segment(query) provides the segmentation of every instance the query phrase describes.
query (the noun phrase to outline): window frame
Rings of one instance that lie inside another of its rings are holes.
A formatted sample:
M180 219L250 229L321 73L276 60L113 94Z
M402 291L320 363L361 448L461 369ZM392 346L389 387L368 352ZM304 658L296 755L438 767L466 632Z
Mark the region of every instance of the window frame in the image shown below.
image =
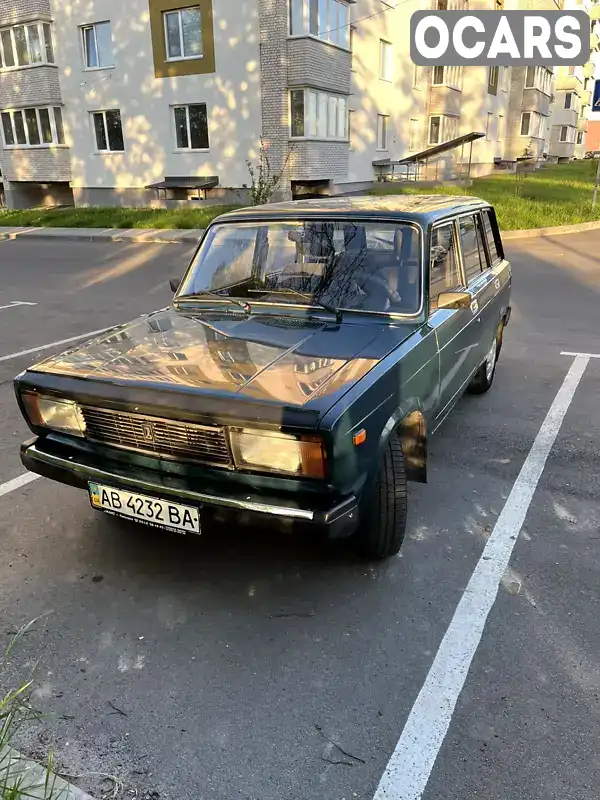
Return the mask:
M380 56L379 73L379 79L385 82L393 83L393 47L392 43L381 38L379 41L380 46L379 51Z
M319 90L311 87L295 87L288 90L288 111L289 123L288 127L290 140L297 141L310 140L344 142L349 142L349 119L348 96L341 94ZM293 92L303 92L304 97L303 104L303 135L293 135L292 96ZM335 127L337 136L329 136L332 101L334 101L335 109ZM326 107L324 124L322 129L326 132L323 136L319 131L321 114L320 109ZM314 96L314 133L311 133L312 127L311 111L313 107L310 95ZM340 118L344 119L344 126L343 135L339 136ZM340 110L340 101L344 103L344 111ZM326 97L326 102L322 101L322 97Z
M288 27L288 38L314 38L340 48L348 52L352 52L350 31L352 27L350 3L345 0L306 0L289 0ZM342 25L338 25L340 14L339 6L343 6L346 23ZM301 31L294 31L293 19L302 20ZM332 10L336 20L331 24ZM321 18L323 9L325 13L325 22ZM337 35L332 38L332 33Z
M200 60L204 58L204 41L202 25L202 11L200 5L190 5L175 9L167 9L162 11L163 23L163 29L166 61L167 63L176 62ZM200 36L202 43L202 53L199 55L194 55L186 56L184 52L184 39L183 34L182 11L192 9L197 9L200 15ZM167 16L177 14L179 31L179 42L182 56L171 56L169 53L169 41L167 23Z
M5 150L30 149L46 149L67 147L64 132L64 122L62 116L62 107L56 104L39 106L30 106L0 110L0 142ZM37 131L41 140L37 145L29 142L30 136L25 111L35 111ZM40 111L47 111L49 119L52 138L52 142L44 142L42 125L40 117ZM18 143L15 122L15 114L21 114L25 133L26 143L22 144ZM4 126L4 116L9 116L14 144L7 144ZM56 113L58 108L61 122L60 127L57 123ZM59 141L59 131L62 132L63 142Z
M120 108L108 108L106 109L97 109L89 112L90 116L92 132L95 144L95 154L122 154L126 152L126 148L123 125L123 119ZM106 149L99 149L98 144L97 135L94 122L94 119L97 114L101 114L103 118L104 134L107 145L109 145L109 141L107 121L107 113L113 111L118 111L121 125L121 136L123 140L123 150L114 150L109 147Z
M504 261L504 251L494 208L489 206L478 210L481 217L483 238L486 247L489 267L491 269L498 264ZM485 227L484 219L484 215L487 215L490 223L490 230L494 242L496 253L496 258L493 257L490 247Z
M492 141L491 133L492 131L492 125L494 114L495 113L487 111L486 121L485 140L488 141Z
M209 127L208 104L205 102L194 102L196 103L178 104L173 104L170 106L171 114L171 122L173 130L174 153L205 153L210 151L210 132ZM196 148L192 147L190 112L190 107L204 106L206 119L206 136L208 143L208 147L204 147ZM178 109L184 109L186 114L186 125L187 131L188 147L180 147L177 142L177 126L175 112Z
M492 263L491 255L489 251L480 209L475 211L461 214L455 218L458 231L458 236L460 244L460 258L462 270L462 277L464 281L464 287L468 290L475 282L479 281L482 275L486 272L491 269ZM461 220L468 218L474 219L475 227L475 238L479 255L480 270L472 278L467 273L463 243L460 227ZM482 254L485 262L485 267L481 261Z
M94 71L111 69L115 69L114 56L114 50L112 46L112 25L110 20L103 20L80 26L81 43L84 71ZM100 62L100 51L98 46L97 25L109 25L111 48L110 56L111 63L106 65L89 66L88 61L88 51L86 37L86 30L93 30L95 50L98 61Z
M493 65L488 67L488 82L487 93L497 97L498 92L499 82L499 69L500 69L498 65Z
M436 145L442 143L443 137L443 115L439 114L429 115L428 122L428 145ZM431 132L432 122L435 118L439 120L438 137L436 141L433 141L431 137Z
M561 125L560 127L559 125L559 143L571 143L571 142L568 137L569 135L569 126L565 125ZM563 140L562 135L564 129L565 133L565 137Z
M51 65L56 66L56 60L52 24L49 20L35 19L30 21L0 26L0 72L5 72ZM19 63L17 46L14 30L23 27L27 53L28 63ZM32 60L33 49L30 39L30 28L36 26L41 58L38 62ZM6 66L6 57L2 34L8 32L11 43L12 56L15 63L11 66ZM47 58L50 51L54 60ZM48 33L50 39L46 38Z
M577 131L576 140L576 145L580 145L583 144L584 132L585 131Z
M564 98L564 110L574 110L573 99L573 92L567 91Z
M389 114L385 114L377 113L377 121L376 134L377 138L376 143L377 147L376 148L378 152L387 152L389 149Z
M432 225L429 234L428 241L427 262L423 257L423 264L427 263L427 316L428 318L439 310L437 306L437 298L444 292L455 292L466 291L467 287L465 277L461 246L459 241L460 235L458 224L459 217L452 217L437 221ZM446 288L435 296L436 304L435 307L432 302L431 281L431 245L433 232L439 228L451 226L453 233L456 265L461 283L455 287L451 288Z

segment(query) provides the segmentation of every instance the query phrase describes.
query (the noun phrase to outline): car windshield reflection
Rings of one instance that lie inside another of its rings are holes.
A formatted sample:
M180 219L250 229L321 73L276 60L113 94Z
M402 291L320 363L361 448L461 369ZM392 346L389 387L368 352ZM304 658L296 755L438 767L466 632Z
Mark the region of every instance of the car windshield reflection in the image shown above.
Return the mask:
M301 221L217 224L209 231L177 296L178 303L209 291L225 298L238 298L253 302L327 307L337 309L394 314L417 314L422 304L420 229L407 223L326 221L305 220Z

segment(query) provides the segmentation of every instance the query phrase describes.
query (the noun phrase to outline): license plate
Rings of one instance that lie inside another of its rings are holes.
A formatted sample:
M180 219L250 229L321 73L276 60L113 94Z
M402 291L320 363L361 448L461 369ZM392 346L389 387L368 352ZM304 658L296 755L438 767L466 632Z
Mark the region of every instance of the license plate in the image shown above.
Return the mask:
M191 533L200 534L199 509L172 502L95 483L89 483L90 500L93 507L118 516L130 518L147 525L185 533Z

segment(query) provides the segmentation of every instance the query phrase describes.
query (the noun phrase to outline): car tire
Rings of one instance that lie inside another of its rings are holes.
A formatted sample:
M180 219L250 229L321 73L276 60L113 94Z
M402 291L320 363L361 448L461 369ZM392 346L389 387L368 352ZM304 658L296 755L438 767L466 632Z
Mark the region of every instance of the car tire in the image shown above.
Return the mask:
M483 363L478 370L466 390L472 394L482 394L488 391L491 387L494 379L496 368L502 345L502 340L503 326L500 325L489 350Z
M374 489L363 499L359 527L354 536L355 549L364 558L371 560L382 560L398 553L404 540L407 515L407 483L403 452L400 440L397 436L392 436L385 449Z

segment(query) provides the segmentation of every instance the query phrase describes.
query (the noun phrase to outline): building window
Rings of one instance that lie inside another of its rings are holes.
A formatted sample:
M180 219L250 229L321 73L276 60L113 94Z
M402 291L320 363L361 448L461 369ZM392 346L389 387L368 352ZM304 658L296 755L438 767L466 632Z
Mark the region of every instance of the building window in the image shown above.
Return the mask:
M486 125L485 136L486 140L490 141L492 137L491 135L492 129L493 115L492 111L487 113Z
M392 45L384 40L380 40L380 79L387 81L392 81L393 63L393 52Z
M575 66L569 66L568 69L568 75L570 76L574 76L575 74Z
M61 109L57 107L53 108L43 107L39 108L26 108L21 110L5 111L1 113L3 139L5 148L44 147L51 145L64 145L65 141Z
M166 52L168 61L177 61L202 58L203 54L201 15L200 8L196 6L163 13L165 33Z
M488 93L493 95L497 95L499 74L499 66L490 66L488 69Z
M581 145L583 142L584 133L583 131L579 131L577 134L576 144Z
M35 22L24 25L17 25L0 30L0 69L8 69L39 64L54 64L54 50L50 23Z
M565 95L564 104L564 108L567 109L571 109L573 97L571 92L567 92Z
M183 106L177 106L173 108L174 115L176 147L180 150L209 150L209 140L207 114L207 107L205 103Z
M448 10L448 0L437 0L437 10L439 11Z
M498 120L497 137L497 141L502 142L505 137L505 120L503 115L499 115Z
M419 146L419 121L416 119L411 119L409 126L409 150L417 150Z
M536 88L548 95L551 93L552 71L544 67L529 66L526 71L525 88Z
M508 92L510 88L510 82L511 68L507 66L503 68L503 91Z
M349 33L349 47L351 55L351 71L355 71L354 60L355 33L356 30L354 26L350 26Z
M109 21L84 26L81 30L83 43L84 63L86 69L93 69L106 68L114 66L112 47L112 42L111 25Z
M347 140L348 136L348 121L347 98L341 96L305 89L290 91L290 109L291 113L290 132L292 138L307 138Z
M92 117L96 143L96 148L98 152L120 152L124 151L124 143L120 110L116 109L112 110L93 112Z
M413 68L413 88L418 89L420 88L420 80L421 74L420 67L414 63Z
M312 35L350 50L350 19L349 6L341 0L290 0L290 35Z
M441 130L442 126L441 124L442 120L441 116L431 116L429 120L429 144L433 145L441 143Z
M535 112L523 112L521 119L521 124L520 135L525 136L529 136L533 138L543 138L545 131L546 117Z
M388 150L388 125L389 119L387 115L377 114L377 150Z
M569 131L568 126L561 126L560 131L560 136L559 138L560 142L568 142L569 140L569 135L568 137Z
M461 67L451 67L435 66L433 70L432 85L435 86L443 85L451 87L451 88L460 89L461 73Z

